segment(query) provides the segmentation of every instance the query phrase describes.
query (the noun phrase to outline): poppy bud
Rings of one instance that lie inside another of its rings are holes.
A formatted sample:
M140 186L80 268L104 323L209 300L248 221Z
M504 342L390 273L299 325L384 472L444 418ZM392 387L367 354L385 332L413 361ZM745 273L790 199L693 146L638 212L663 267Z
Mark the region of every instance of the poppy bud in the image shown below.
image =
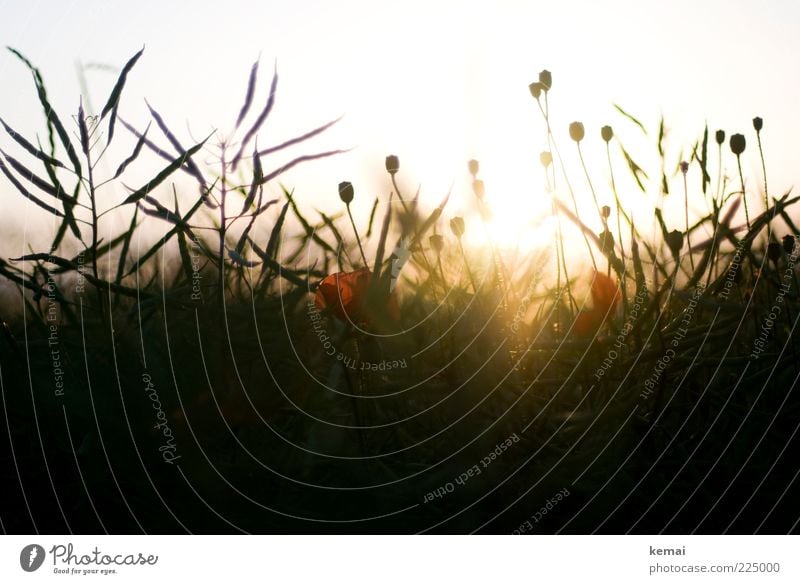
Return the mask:
M477 160L473 159L468 161L468 167L469 171L473 178L475 178L479 171L479 163Z
M453 217L450 222L450 226L453 233L456 237L460 239L465 232L465 225L464 221L462 217Z
M724 130L717 130L715 137L716 137L716 141L718 145L722 145L724 142L725 138L725 134Z
M386 169L389 174L393 175L399 171L399 158L394 155L388 155L385 160L385 165Z
M444 237L438 234L434 234L429 237L429 242L432 249L439 253L443 250L444 244Z
M745 137L741 134L735 134L730 137L730 147L733 153L738 156L742 154L745 150L746 142Z
M544 90L544 91L548 91L552 86L552 76L549 70L542 70L539 74L539 82Z
M354 189L351 183L346 181L344 182L340 182L338 186L339 194L340 198L344 203L349 204L351 203L354 197Z
M584 127L582 123L577 121L570 124L569 129L570 136L574 141L579 142L583 139L585 134Z
M600 247L602 252L607 255L613 254L614 246L614 239L613 235L609 230L605 230L599 234Z
M686 161L682 161L680 164L680 169L683 174L687 174L689 167L689 163Z
M780 243L774 242L769 242L767 249L767 256L776 266L782 254L782 247Z
M672 253L676 259L683 246L684 241L684 237L682 233L677 230L673 230L667 234L665 239L668 247Z
M753 118L753 125L756 132L760 132L763 127L763 122L762 118L758 117L754 117L756 118Z
M783 247L784 251L788 254L794 253L793 252L795 244L795 239L793 235L785 235L782 239Z
M550 152L548 151L544 151L540 153L540 161L543 167L547 168L552 162L552 156Z
M601 215L604 219L608 219L610 215L611 211L610 206L606 205L603 205L601 209Z
M601 136L604 141L608 143L613 137L613 130L610 126L606 125L601 128Z
M544 86L539 82L534 82L529 85L529 90L531 94L535 99L539 99Z
M472 187L473 185L473 190L475 194L479 199L483 199L485 194L485 186L483 180L477 179L473 181Z

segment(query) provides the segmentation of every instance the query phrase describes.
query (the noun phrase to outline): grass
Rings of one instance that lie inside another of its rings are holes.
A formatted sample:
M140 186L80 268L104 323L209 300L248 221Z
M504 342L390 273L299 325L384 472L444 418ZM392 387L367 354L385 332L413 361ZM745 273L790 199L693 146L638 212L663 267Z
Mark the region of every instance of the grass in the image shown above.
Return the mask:
M650 177L608 127L602 128L614 203L602 206L584 158L590 140L579 121L569 128L584 173L570 181L549 115L552 76L545 70L530 90L543 119L543 166L557 226L554 248L510 256L491 241L484 250L469 247L461 236L489 219L478 161L469 161L478 219L451 216L446 195L430 211L399 188L400 160L387 157L387 202L375 200L366 229L355 222L349 205L361 195L346 181L338 186L344 208L335 215L314 212L282 184L278 199L264 195L290 168L342 152L338 150L293 156L288 163L270 166L271 155L307 145L336 121L259 150L256 136L276 104L277 68L262 109L256 109L260 67L254 63L234 128L188 144L178 137L154 108L146 130L127 123L119 110L125 84L142 52L127 62L98 118L79 109L73 133L49 103L42 75L24 56L12 50L32 74L48 132L45 145L14 132L11 119L2 122L16 152L2 152L0 168L12 189L55 217L57 228L47 249L0 260L0 275L17 291L18 305L3 307L0 361L4 420L2 460L8 484L0 516L5 532L513 532L563 488L571 493L532 529L539 533L784 532L797 530L796 320L800 314L791 194L774 197L750 191L740 168L745 141L715 134L719 173L713 189L708 127L683 167L684 225L667 227L660 206L652 216L652 239L621 204L622 185L611 152L618 149L636 188L646 191ZM104 194L149 157L152 177L117 202ZM582 179L591 191L603 232L590 231L574 196ZM121 160L107 161L109 146L123 128L135 138L135 148ZM654 182L668 192L663 120L657 145L663 164ZM740 189L728 192L723 168L734 156ZM105 224L110 213L126 214L125 230L110 237ZM145 223L164 234L151 245L138 250ZM691 222L688 205L701 197L709 212ZM583 248L569 244L570 229L581 231ZM700 189L685 181L690 167L701 177ZM760 119L754 127L764 170ZM622 122L646 127L621 108ZM738 224L738 207L748 210L745 224ZM573 207L558 198L562 183Z

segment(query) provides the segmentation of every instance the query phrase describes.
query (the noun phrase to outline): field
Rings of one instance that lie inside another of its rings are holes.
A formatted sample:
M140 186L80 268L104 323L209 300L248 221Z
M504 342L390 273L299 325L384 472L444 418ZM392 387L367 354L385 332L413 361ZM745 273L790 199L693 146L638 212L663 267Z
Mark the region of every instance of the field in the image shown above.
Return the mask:
M589 131L579 122L551 129L549 109L558 87L547 70L529 87L546 150L530 163L544 171L555 234L547 249L507 249L489 238L478 244L470 237L491 222L491 195L477 160L463 162L472 185L473 214L455 216L448 206L452 193L407 192L400 159L386 156L386 194L367 196L345 178L329 192L342 203L336 215L319 212L304 199L303 185L283 185L282 174L343 151L316 151L313 143L335 120L271 147L257 147L259 131L272 112L279 79L253 66L234 128L190 142L154 109L147 129L126 123L122 97L141 52L129 60L99 114L57 112L50 104L43 74L16 51L20 66L29 68L44 115L42 140L16 133L11 115L0 111L8 148L0 157L4 202L24 198L55 221L45 244L22 256L0 258L3 296L0 370L3 418L0 455L5 481L0 520L6 533L796 533L799 518L796 324L800 315L794 195L769 191L759 117L747 136L704 127L678 159L664 147L665 123L649 129L622 108L615 123L640 129L660 155L661 168L644 169L609 126ZM622 202L654 185L660 194L647 217L635 216ZM606 155L604 175L591 176L582 149ZM108 161L119 135L133 136L133 150ZM684 202L682 222L661 212L666 198ZM357 222L350 205L372 206L368 223ZM124 217L126 228L112 234L106 226L111 213ZM758 161L762 175L744 177L742 160ZM126 178L134 167L151 177L134 188ZM125 185L127 196L114 201L105 194L110 185ZM562 157L578 157L583 173L566 172ZM272 165L274 154L298 151L287 164ZM593 206L578 205L577 190L591 192ZM253 97L268 86L264 105Z

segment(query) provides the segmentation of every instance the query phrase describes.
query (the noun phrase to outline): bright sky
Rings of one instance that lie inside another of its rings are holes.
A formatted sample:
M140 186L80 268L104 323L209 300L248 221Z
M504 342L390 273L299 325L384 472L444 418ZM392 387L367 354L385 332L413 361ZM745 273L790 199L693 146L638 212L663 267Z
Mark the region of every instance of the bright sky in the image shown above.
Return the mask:
M662 112L666 117L675 165L679 150L700 136L706 119L711 128L746 134L749 145L743 162L753 188L762 180L751 120L755 114L765 118L763 136L772 193L779 194L796 182L796 142L800 136L800 69L800 4L793 0L644 2L640 0L582 1L377 1L214 2L0 1L5 43L20 50L42 70L52 100L59 111L76 111L80 92L75 63L101 63L121 67L143 44L147 50L130 77L120 114L143 127L147 118L144 96L189 144L189 127L195 137L231 127L242 101L250 65L260 55L263 69L255 104L263 104L273 63L277 60L280 76L277 104L258 141L266 147L344 114L344 120L324 137L295 151L299 154L334 147L356 147L351 153L301 168L285 179L303 202L328 209L339 208L335 184L344 179L355 183L359 213L365 216L375 195L389 192L382 161L390 152L401 157L401 183L411 194L421 182L423 199L434 203L455 180L456 194L451 214L466 210L469 193L465 161L479 158L489 200L500 217L498 235L521 231L547 208L537 154L546 146L543 124L526 87L544 67L553 72L554 84L550 100L555 132L583 204L590 200L566 129L570 121L583 120L588 135L584 148L602 204L610 200L600 126L610 122L643 162L653 162L637 144L647 145L611 106L615 102L641 118L653 133ZM1 53L0 116L25 134L42 130L40 111L29 75L12 54ZM100 108L117 73L87 71L91 104ZM1 182L1 201L19 200L7 182ZM624 182L626 206L636 207L638 194ZM698 176L690 174L690 188L697 190ZM10 141L3 135L0 144L5 150Z

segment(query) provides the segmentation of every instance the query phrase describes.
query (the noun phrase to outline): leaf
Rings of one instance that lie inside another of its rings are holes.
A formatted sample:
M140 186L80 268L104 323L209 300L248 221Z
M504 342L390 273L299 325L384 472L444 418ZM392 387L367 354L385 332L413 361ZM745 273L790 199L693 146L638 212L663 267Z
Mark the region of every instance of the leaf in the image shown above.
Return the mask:
M119 177L124 171L139 155L146 141L146 136L149 130L150 126L149 123L143 134L139 135L137 142L132 152L118 167L111 180L113 180Z
M202 141L183 153L183 154L174 160L168 165L152 179L142 187L126 198L122 204L127 204L137 202L154 189L160 184L176 170L184 164L186 160L199 151L204 145L208 138Z
M242 141L240 149L232 161L232 167L235 169L245 150L251 140L261 127L273 108L275 100L278 78L276 63L274 70L273 78L271 83L269 96L266 105L254 123L245 135Z
M343 118L339 117L317 128L306 133L272 147L259 151L259 154L263 156L270 154L309 139L323 132L335 124Z
M128 229L125 234L125 238L123 242L123 246L119 256L115 279L115 283L119 286L124 276L124 270L131 240L134 232L137 226L138 210L138 206L136 206Z
M175 136L169 129L163 119L153 107L145 101L150 112L157 124L177 153L185 152L185 149ZM188 172L198 180L204 192L207 188L207 184L200 170L191 158L187 158L185 164Z
M19 134L10 127L0 118L0 122L8 134L13 139L28 152L35 157L53 166L60 167L64 167L63 163L53 157L49 156L40 149L35 147Z
M298 164L331 156L349 151L347 150L333 150L329 151L310 155L301 156L289 162L262 178L259 184L264 184L274 179Z
M647 135L647 132L644 126L640 121L617 104L613 104L613 107L620 113L631 121L638 126L645 135Z
M0 170L18 190L22 195L33 202L41 208L59 217L65 216L58 210L45 203L31 193L17 180L4 163L0 160Z
M158 241L143 255L137 260L126 274L129 275L135 272L166 243L176 234L178 230L187 229L189 220L203 203L202 199L199 199L186 214L181 219L180 224L176 225Z
M366 238L369 238L371 236L374 220L379 202L379 198L376 197L371 210L368 223L368 228L366 234Z
M642 175L646 181L649 175L634 161L619 141L620 148L629 168L642 192L646 191L641 179L639 175Z
M31 62L20 53L14 49L8 47L9 51L16 55L29 69L33 73L35 85L40 102L43 107L48 124L48 128L54 128L68 156L79 179L82 177L82 172L81 165L74 147L71 142L67 132L48 100L46 91L41 74L37 68L33 66ZM54 147L52 132L51 129L50 138L51 147Z
M72 202L63 191L59 191L55 187L38 176L17 160L0 149L0 152L12 168L30 183L51 196L59 200L65 200Z
M88 156L90 147L89 144L89 132L87 126L81 97L79 105L78 115L79 133L81 148L83 153Z
M263 170L259 154L258 152L253 152L253 179L251 183L250 188L243 204L241 213L243 213L252 205L260 185L263 178Z
M288 200L282 208L278 218L270 234L265 253L268 258L275 259L279 241L280 234L284 225L285 219L291 200Z
M105 117L110 111L108 143L112 140L114 132L114 127L117 115L117 111L121 95L121 93L127 79L128 74L143 53L144 47L135 54L124 66L101 113L101 119Z
M249 110L254 96L259 60L253 63L249 77L247 90L244 103L236 120L235 129L239 127Z

